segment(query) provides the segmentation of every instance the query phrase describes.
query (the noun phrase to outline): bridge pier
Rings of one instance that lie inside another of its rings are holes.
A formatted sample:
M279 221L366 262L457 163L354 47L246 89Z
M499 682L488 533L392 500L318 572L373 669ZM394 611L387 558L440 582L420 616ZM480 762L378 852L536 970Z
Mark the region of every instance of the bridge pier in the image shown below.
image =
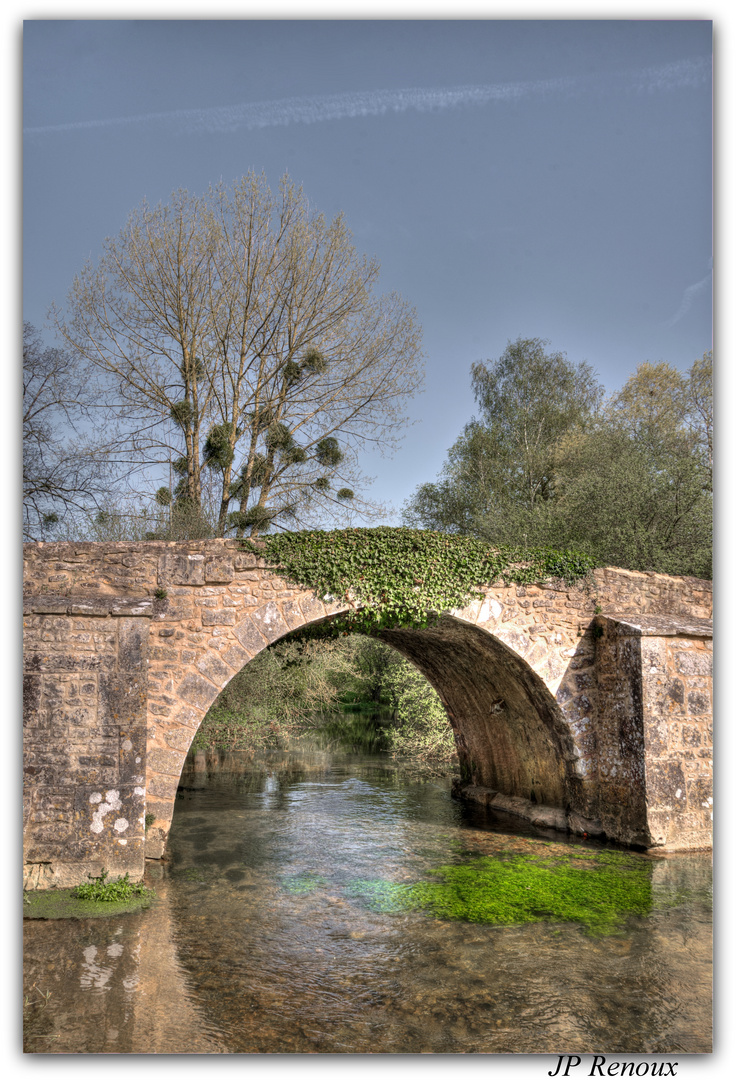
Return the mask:
M455 731L462 776L454 785L455 796L521 817L537 825L589 836L606 836L621 843L646 849L689 850L712 845L712 624L707 620L671 616L596 615L572 657L587 668L575 667L561 680L556 697L520 657L496 638L444 615L437 628L424 631L391 630L380 636L414 662L440 693ZM573 699L569 686L576 682L585 688L584 704Z

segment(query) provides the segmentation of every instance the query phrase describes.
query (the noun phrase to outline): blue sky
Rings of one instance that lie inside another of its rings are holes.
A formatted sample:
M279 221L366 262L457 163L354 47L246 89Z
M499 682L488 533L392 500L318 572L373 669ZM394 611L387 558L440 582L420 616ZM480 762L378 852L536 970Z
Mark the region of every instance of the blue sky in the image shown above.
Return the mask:
M424 332L427 386L408 406L414 425L392 461L373 456L363 464L377 478L371 494L399 509L420 482L433 479L474 406L468 375L473 361L496 358L517 337L543 337L574 361L587 360L613 390L643 361L667 361L684 370L711 345L711 23L697 20L475 20L27 21L23 32L23 317L42 327L51 302L63 303L74 275L145 197L154 204L180 186L199 193L211 182L229 182L251 169L265 172L273 185L286 170L304 189L312 204L330 216L343 210L358 248L380 261L382 291L398 291L415 308Z
M717 222L717 448L719 588L720 601L736 598L729 541L730 509L728 466L734 455L732 334L733 144L736 61L731 4L670 0L599 5L522 0L492 6L494 17L529 20L494 36L499 24L337 26L343 37L328 48L325 26L297 27L285 22L268 42L268 25L249 25L250 39L214 28L185 47L168 32L130 23L104 40L71 24L35 41L21 30L23 18L119 17L201 18L203 6L183 0L107 5L49 0L42 6L12 0L3 6L0 48L6 140L3 175L5 256L2 266L6 357L19 356L22 258L24 315L41 325L51 300L63 300L74 274L144 197L165 199L180 184L198 191L213 179L231 179L253 166L274 180L287 168L326 214L344 210L358 245L383 264L382 288L396 288L415 306L424 329L428 389L410 405L416 421L403 451L391 462L374 462L375 493L399 506L421 481L433 478L473 407L468 375L473 360L498 357L510 337L540 335L575 360L588 359L612 390L642 361L663 359L684 369L710 345L710 88L706 83L645 89L635 75L627 89L626 74L709 57L708 24L665 20L716 18ZM263 103L417 89L436 93L468 86L500 86L537 83L536 94L417 109L254 127L246 122ZM491 5L469 0L460 5L364 1L349 8L352 17L484 18ZM680 1063L687 1075L720 1074L733 1054L733 981L716 968L716 1003L720 1034L718 1053ZM75 125L185 110L189 116L68 130L27 144L21 176L22 126ZM341 17L335 5L269 0L268 17ZM493 1076L543 1076L556 1062L505 1057L492 1062ZM19 424L10 404L19 398L19 365L11 365L13 392L1 398L3 438L20 445ZM241 108L241 126L228 131L202 130L190 113ZM264 4L218 0L205 14L264 18ZM20 644L5 641L6 685L16 686L9 669L20 670ZM733 861L721 844L719 856L723 894L734 887ZM736 643L727 620L720 619L720 654L728 657ZM733 955L733 926L720 918L721 952ZM2 533L7 566L19 557L7 529ZM721 724L722 756L734 750L730 726ZM584 21L591 13L616 19L616 26ZM22 116L22 46L28 91ZM128 1069L127 1062L111 1060L106 1069ZM538 17L574 22L541 25ZM732 808L723 790L724 821ZM314 1059L322 1074L331 1064Z

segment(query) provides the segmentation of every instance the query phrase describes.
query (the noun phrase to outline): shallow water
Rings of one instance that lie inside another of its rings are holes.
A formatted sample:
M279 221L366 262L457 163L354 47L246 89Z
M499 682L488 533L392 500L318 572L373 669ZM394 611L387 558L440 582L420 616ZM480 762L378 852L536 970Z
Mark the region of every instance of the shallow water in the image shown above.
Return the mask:
M453 801L442 778L421 782L385 758L312 750L268 755L254 762L244 754L197 755L188 759L179 790L166 863L154 865L149 875L160 900L146 912L113 919L25 923L25 1049L32 1052L282 1053L287 1052L697 1053L711 1050L711 860L707 854L669 856L623 855L626 874L636 877L638 912L605 908L569 922L527 903L528 922L509 925L452 918L406 902L420 886L450 884L459 868L554 867L569 867L594 875L621 856L592 842L577 843ZM511 890L537 887L521 876Z

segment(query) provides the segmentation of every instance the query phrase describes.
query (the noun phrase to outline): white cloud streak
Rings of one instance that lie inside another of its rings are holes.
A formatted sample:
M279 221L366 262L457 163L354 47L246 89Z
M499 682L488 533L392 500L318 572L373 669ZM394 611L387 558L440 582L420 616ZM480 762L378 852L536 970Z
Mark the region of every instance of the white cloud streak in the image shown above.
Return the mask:
M618 89L623 92L652 93L702 86L711 80L710 58L692 58L658 67L598 76L572 76L554 79L438 88L418 88L398 90L377 90L310 97L302 97L218 107L174 111L24 128L24 134L33 137L80 132L92 132L132 126L164 126L183 134L230 134L239 130L252 130L300 124L307 124L408 112L430 112L465 106L483 106L493 103L508 103L537 97L576 96L599 89Z
M697 297L702 293L710 288L712 280L712 269L708 274L699 281L687 287L684 291L679 308L671 320L664 324L665 328L669 329L676 325L689 311Z

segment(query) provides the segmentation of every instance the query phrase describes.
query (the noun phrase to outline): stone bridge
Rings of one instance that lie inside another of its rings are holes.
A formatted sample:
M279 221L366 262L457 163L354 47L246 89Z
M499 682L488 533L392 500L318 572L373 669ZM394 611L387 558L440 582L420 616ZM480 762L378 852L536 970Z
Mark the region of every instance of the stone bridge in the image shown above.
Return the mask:
M455 735L462 775L456 793L549 827L607 837L634 846L672 851L710 846L712 813L711 584L705 581L609 568L596 570L587 584L569 588L559 582L485 587L466 609L443 613L437 624L425 630L395 628L380 635L424 673L442 698ZM335 616L346 607L289 583L232 539L183 543L39 543L26 545L24 615L24 876L27 889L72 885L103 869L141 879L146 858L163 858L183 761L202 718L229 680L261 650L288 632Z

